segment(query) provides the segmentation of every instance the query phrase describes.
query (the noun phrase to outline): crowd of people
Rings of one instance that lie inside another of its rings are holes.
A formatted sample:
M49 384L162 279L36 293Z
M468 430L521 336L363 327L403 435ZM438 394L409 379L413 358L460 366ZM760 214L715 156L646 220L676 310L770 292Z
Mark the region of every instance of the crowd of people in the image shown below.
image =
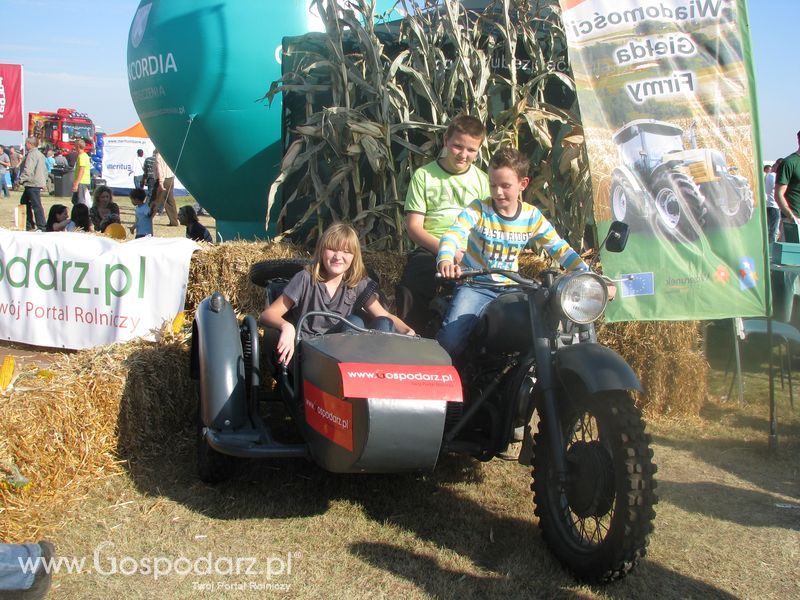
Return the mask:
M76 141L72 152L64 153L59 149L39 149L39 139L29 136L24 143L24 154L12 146L0 148L0 189L6 198L10 198L10 190L21 190L20 204L25 206L25 230L32 231L59 232L64 231L78 231L107 233L109 226L116 224L120 227L120 206L114 201L113 190L105 185L92 186L91 162L86 151L86 142L81 139ZM183 224L187 238L212 243L213 239L207 228L199 222L198 213L203 214L202 209L187 206L178 211L174 193L175 175L157 149L147 159L140 148L134 166L134 188L129 195L135 213L134 224L129 229L137 238L154 235L153 216L166 212L168 220L167 226L176 227ZM73 175L71 209L62 203L51 206L46 218L41 196L43 191L53 190L53 171L58 167L62 172L72 170ZM12 185L7 184L7 172Z

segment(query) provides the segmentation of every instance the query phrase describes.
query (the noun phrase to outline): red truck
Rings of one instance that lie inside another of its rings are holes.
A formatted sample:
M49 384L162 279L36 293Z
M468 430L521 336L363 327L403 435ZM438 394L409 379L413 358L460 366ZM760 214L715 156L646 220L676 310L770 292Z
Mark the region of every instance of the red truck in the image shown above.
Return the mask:
M95 139L95 127L93 121L85 114L70 108L60 108L55 112L30 112L28 120L28 135L37 137L40 142L40 147L60 148L65 154L73 150L75 141L80 138L86 140L86 152L90 154L94 151Z

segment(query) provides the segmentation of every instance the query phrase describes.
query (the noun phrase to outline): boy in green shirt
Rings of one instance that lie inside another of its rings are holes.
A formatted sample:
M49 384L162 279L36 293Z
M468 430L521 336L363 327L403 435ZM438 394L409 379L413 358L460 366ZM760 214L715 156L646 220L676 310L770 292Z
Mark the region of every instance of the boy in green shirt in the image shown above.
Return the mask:
M438 159L422 167L415 172L409 185L404 205L406 229L409 237L419 247L409 254L406 266L396 291L397 314L416 331L423 331L429 319L428 307L435 294L436 253L439 247L439 239L465 207L472 201L489 195L488 177L485 173L473 165L486 135L486 129L479 119L466 115L458 115L449 125L444 136L444 152ZM461 255L455 257L460 262Z

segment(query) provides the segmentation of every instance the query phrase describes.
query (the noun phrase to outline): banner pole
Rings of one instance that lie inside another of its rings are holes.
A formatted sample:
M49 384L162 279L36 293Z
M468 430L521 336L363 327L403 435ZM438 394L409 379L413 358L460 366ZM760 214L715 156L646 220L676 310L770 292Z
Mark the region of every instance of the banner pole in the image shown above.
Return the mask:
M20 96L21 124L21 140L20 149L24 148L25 136L25 111L24 88L24 66L22 63L20 66Z

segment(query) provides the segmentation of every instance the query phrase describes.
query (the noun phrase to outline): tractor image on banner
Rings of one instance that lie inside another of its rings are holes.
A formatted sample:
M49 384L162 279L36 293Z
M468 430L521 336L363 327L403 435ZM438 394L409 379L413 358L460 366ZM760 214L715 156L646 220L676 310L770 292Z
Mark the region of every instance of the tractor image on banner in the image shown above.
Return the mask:
M661 235L667 239L690 241L700 236L707 227L727 227L743 225L751 220L754 210L753 194L747 179L735 174L735 169L726 165L724 155L716 150L683 147L683 131L679 126L651 119L639 119L627 124L614 134L613 139L618 148L620 161L613 174L610 195L613 218Z
M632 229L626 253L604 256L604 273L621 281L621 294L606 312L608 321L705 319L766 315L769 307L769 269L760 174L755 113L746 6L744 0L621 0L560 0L586 140L592 183L594 213L601 237L612 220L625 221Z

